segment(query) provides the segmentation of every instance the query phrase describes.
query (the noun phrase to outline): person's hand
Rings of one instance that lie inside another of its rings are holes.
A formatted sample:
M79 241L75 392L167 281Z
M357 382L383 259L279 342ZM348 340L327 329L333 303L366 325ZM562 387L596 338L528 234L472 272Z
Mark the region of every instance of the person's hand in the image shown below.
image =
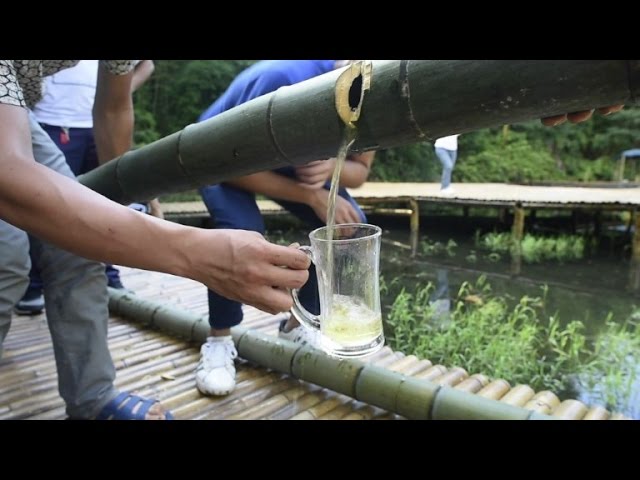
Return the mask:
M149 213L153 216L164 220L164 216L161 205L158 199L157 198L149 201L148 206L149 204Z
M251 305L262 310L273 314L289 310L292 306L292 299L286 288L301 288L307 281L310 261L306 254L296 248L292 248L276 245L266 241L260 233L250 231L218 229L212 230L194 229L191 237L187 239L181 249L187 257L187 265L192 266L185 275L203 283L209 288L230 299Z
M336 198L335 219L335 224L352 223L359 223L361 220L358 213L348 201L338 195ZM327 220L327 214L329 198L329 191L324 189L313 190L311 194L311 199L309 205L320 219L326 224Z
M336 158L329 158L331 159L314 161L302 166L295 167L297 179L301 182L301 186L311 189L318 189L323 187L327 180L331 178L335 167L336 162Z
M568 120L572 123L577 123L585 121L592 117L594 110L588 110L584 111L574 112L566 114L543 118L541 120L544 126L556 126L562 124ZM605 116L619 111L623 109L624 105L615 105L611 106L598 108L598 112Z

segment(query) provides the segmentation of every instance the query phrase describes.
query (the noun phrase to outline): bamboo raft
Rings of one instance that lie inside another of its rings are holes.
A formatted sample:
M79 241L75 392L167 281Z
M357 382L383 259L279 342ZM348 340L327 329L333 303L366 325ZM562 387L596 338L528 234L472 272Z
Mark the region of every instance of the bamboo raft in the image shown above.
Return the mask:
M109 322L109 344L117 370L116 387L160 399L180 419L403 419L401 415L333 391L260 366L245 360L238 360L237 388L230 396L215 398L202 396L195 387L194 372L199 356L199 342L188 342L149 328L144 328L113 316ZM561 400L550 391L536 392L527 385L512 386L503 379L492 380L484 374L470 374L460 367L447 367L385 348L367 360L385 377L369 396L376 404L396 403L396 398L390 399L387 387L395 381L393 375L400 373L417 381L409 386L439 389L429 413L429 418L471 418L464 403L469 399L463 395L473 393L492 408L483 416L490 418L626 419L623 415L611 413L599 406L589 407L576 400ZM44 315L33 317L16 317L5 343L4 357L0 362L0 419L65 419L64 404L57 391L57 378L51 343ZM208 307L205 288L196 282L159 273L123 268L123 278L127 286L135 290L137 297L175 305L200 317L206 315ZM254 332L275 335L281 315L271 315L246 306L243 326ZM362 373L355 387L364 391L374 375ZM408 403L397 408L410 412L419 406ZM518 407L507 411L508 415L500 416L505 406Z

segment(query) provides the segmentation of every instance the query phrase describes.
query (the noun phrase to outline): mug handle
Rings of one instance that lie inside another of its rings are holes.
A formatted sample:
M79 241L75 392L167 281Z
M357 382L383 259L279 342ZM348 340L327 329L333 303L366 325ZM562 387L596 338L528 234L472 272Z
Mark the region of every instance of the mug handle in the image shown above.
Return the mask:
M320 317L311 313L303 307L299 300L298 293L299 289L290 289L289 291L292 297L294 303L290 311L301 324L310 329L319 330L320 328ZM297 248L307 254L311 261L315 264L313 256L313 251L311 247L307 246L300 246Z

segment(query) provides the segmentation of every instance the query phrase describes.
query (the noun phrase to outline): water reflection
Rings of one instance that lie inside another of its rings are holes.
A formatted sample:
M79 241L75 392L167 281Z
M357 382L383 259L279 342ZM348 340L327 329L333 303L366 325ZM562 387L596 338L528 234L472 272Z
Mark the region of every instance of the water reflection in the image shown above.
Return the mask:
M436 286L430 297L429 303L432 310L432 321L434 327L444 329L451 323L451 309L452 301L450 295L449 281L448 274L448 270L443 268L438 268L436 271Z
M472 241L464 238L454 238L458 246L455 256L448 252L422 254L411 260L402 242L406 237L406 231L385 231L381 270L386 279L398 279L399 284L411 291L418 284L432 283L435 287L430 297L434 325L445 327L451 322L452 297L464 282L475 283L480 276L485 275L491 285L493 294L503 297L514 304L525 295L532 297L542 296L544 286L548 285L544 308L546 316L558 314L563 326L576 319L585 325L585 334L592 341L608 342L606 320L611 313L611 321L620 324L629 318L640 304L640 299L626 289L628 278L628 260L614 256L593 256L581 262L562 264L553 263L522 266L521 275L510 275L509 257L505 257L498 261L477 250ZM588 375L576 376L565 391L555 391L561 399L575 398L591 406L600 405L640 420L640 351L633 352L625 361L621 361L613 349L602 353L616 359L619 371L612 367L601 372L593 371ZM389 308L394 299L393 293L382 301ZM625 351L622 343L610 348ZM444 237L437 240L442 244L448 242ZM624 342L624 337L617 342Z

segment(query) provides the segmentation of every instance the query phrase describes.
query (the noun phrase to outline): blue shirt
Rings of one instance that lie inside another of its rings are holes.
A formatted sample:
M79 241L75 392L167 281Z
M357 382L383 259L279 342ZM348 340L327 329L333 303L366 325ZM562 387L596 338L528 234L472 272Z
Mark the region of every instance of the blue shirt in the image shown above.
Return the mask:
M203 121L255 98L272 92L283 86L292 85L334 70L335 60L263 60L254 64L239 74L233 81L223 95L216 100L211 106L200 115L199 121Z

